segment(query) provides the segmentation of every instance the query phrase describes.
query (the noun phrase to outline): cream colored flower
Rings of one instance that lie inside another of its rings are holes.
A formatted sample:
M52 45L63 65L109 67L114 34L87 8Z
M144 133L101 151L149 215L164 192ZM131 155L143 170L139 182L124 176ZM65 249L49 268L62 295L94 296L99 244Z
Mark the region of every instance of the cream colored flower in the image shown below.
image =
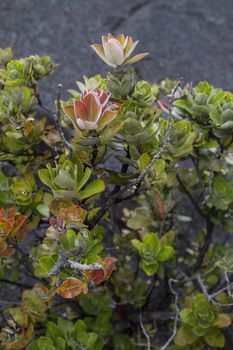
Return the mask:
M90 45L101 58L105 63L114 68L118 66L126 65L135 63L139 61L148 56L148 53L142 53L132 57L129 57L137 45L139 41L133 41L132 37L130 36L125 37L125 35L121 34L115 37L110 33L106 36L102 36L102 44L96 44Z

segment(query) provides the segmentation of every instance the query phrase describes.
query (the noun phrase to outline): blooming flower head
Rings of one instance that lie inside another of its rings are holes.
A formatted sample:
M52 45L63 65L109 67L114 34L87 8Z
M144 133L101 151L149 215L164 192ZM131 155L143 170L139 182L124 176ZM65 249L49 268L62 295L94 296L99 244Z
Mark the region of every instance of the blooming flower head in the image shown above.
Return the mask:
M137 45L139 41L133 41L132 36L126 36L122 34L115 36L110 33L109 32L108 36L102 36L102 44L96 44L90 45L101 58L105 63L114 68L118 66L126 65L135 63L139 61L148 55L148 53L142 53L132 57L129 57Z
M66 114L71 118L74 123L79 129L84 130L94 130L101 129L113 120L117 115L117 110L118 106L114 104L109 103L110 94L97 88L93 90L85 90L82 94L79 100L74 100L72 104L62 106Z

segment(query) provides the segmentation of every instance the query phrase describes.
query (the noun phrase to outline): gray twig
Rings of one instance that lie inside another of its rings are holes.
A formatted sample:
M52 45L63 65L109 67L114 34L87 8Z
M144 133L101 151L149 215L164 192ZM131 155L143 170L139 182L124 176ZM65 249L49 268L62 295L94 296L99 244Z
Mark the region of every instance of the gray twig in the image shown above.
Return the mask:
M202 279L200 274L197 275L197 280L200 286L201 290L206 297L207 297L208 301L210 301L210 295L209 295L206 287Z
M95 270L102 269L103 267L102 265L98 263L86 264L82 264L78 262L70 260L68 260L68 263L71 269L72 268L80 271L91 270Z
M228 274L226 270L224 270L224 277L226 281L227 285L227 291L228 297L232 300L233 300L232 293L232 285L228 276Z
M61 125L61 90L62 86L60 83L58 86L57 104L57 111L53 113L53 115L57 130L58 130L59 134L64 145L66 146L70 153L69 154L70 157L72 157L73 152L73 148L72 146L67 140L63 132Z
M54 266L50 271L48 275L48 277L57 276L63 268L71 268L80 271L101 269L102 265L98 263L88 264L82 264L79 262L68 259L72 256L73 256L77 257L75 258L80 260L84 253L86 246L86 242L87 238L84 233L81 231L80 232L81 237L82 235L82 239L77 247L73 249L67 251L61 250L57 260Z
M144 335L147 341L147 350L151 350L151 346L150 337L145 328L143 322L142 310L140 308L140 314L139 318L140 322L140 325L142 332Z
M166 350L169 345L170 345L177 333L177 328L179 317L179 312L180 312L178 304L179 296L178 292L175 291L172 285L172 283L178 283L178 281L171 278L168 282L169 288L172 294L174 295L175 299L174 303L175 305L176 315L175 313L175 318L174 322L172 335L170 337L167 341L159 350Z

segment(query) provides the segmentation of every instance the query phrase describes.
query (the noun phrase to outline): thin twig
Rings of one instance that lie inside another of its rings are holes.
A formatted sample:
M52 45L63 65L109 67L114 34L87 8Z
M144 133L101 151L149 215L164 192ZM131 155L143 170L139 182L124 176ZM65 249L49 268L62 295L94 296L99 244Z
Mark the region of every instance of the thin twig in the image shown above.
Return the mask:
M151 350L151 346L150 337L145 328L143 322L142 309L140 309L140 314L139 318L140 322L140 325L142 332L144 335L147 341L147 350Z
M210 295L209 295L206 287L202 279L200 274L197 275L197 280L200 286L201 290L208 300L209 302L210 300Z
M178 281L173 279L169 279L168 283L169 287L169 288L171 292L175 297L175 301L174 301L176 313L174 322L172 335L170 337L167 341L159 350L166 350L169 345L170 345L177 333L177 328L179 317L179 312L180 312L178 304L179 296L178 292L175 291L172 285L172 283L178 283Z
M226 270L224 270L224 277L226 281L227 285L227 291L228 297L232 300L233 300L232 291L232 285L228 276L228 274Z
M48 277L58 276L58 275L62 269L67 268L71 268L79 271L92 270L97 270L102 268L102 265L98 263L88 264L82 264L76 261L70 260L69 259L70 256L75 255L77 259L81 258L85 250L86 242L85 237L83 237L83 243L78 247L76 247L75 251L73 250L66 252L63 251L65 250L61 250L57 260L55 264L48 274Z
M82 264L78 262L70 260L68 260L68 263L71 269L72 268L80 271L91 270L98 270L103 268L103 266L102 265L98 263L86 264Z
M183 183L179 175L177 173L176 177L178 182L183 190L187 195L193 205L193 206L199 214L201 217L205 218L205 215L200 208L198 204L193 197L189 191Z
M222 288L215 292L211 294L210 295L210 299L212 299L219 295L220 294L224 292L226 292L228 287L226 286Z
M69 156L72 157L73 152L73 148L72 146L67 140L63 132L61 125L61 90L62 86L60 83L58 86L57 104L57 111L53 113L55 124L60 136L63 143L67 148L69 151Z

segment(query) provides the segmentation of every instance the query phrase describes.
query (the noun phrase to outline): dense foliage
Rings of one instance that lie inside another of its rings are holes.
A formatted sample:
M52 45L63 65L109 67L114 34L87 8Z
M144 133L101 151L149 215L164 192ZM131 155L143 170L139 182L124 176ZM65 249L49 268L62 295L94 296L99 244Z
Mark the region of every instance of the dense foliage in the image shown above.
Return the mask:
M156 85L138 79L133 64L146 57L147 53L131 56L138 42L122 34L116 37L110 34L92 47L104 62L112 68L105 78L97 75L77 83L77 90L69 90L71 97L66 101L62 99L62 86L58 85L58 91L53 112L45 106L38 91L38 82L53 72L56 66L48 56L40 57L36 55L14 60L10 48L0 50L0 280L2 298L0 302L1 316L0 349L55 350L83 349L90 350L112 349L119 350L147 349L168 350L198 350L223 348L231 331L233 299L232 289L233 257L229 234L233 229L233 94L214 87L207 82L200 82L195 86L178 81L165 80ZM14 286L15 293L9 293L10 286Z

